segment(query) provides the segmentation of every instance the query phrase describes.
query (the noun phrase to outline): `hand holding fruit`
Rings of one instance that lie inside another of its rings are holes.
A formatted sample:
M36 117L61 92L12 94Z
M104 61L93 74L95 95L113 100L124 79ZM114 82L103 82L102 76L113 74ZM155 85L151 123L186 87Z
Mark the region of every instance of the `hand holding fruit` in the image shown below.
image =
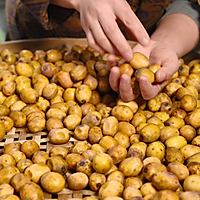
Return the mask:
M141 76L137 76L138 72L133 74L138 80L137 90L133 90L133 79L130 78L132 77L125 72L122 76L120 73L120 68L115 66L111 68L109 80L111 86L114 91L119 91L122 99L125 101L130 101L135 99L141 94L144 99L148 100L156 96L160 92L167 82L167 81L171 79L178 69L179 65L178 58L176 54L171 47L163 43L156 42L152 40L149 46L144 47L138 44L133 48L133 52L139 52L145 56L134 58L129 63L131 64L134 59L138 60L140 66L135 67L135 70L138 70L138 68L148 67L154 71L154 82L150 81L151 78L147 75ZM113 60L112 54L109 58L111 63L116 64ZM161 69L152 69L156 64ZM135 92L139 90L141 92ZM146 59L146 64L145 62ZM119 61L122 62L124 61Z

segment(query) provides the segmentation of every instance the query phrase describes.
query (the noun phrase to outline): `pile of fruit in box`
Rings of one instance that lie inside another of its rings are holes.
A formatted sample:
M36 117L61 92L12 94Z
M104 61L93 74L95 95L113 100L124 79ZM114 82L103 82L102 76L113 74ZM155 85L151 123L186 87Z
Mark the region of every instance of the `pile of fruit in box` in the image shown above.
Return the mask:
M21 143L17 141L5 145L0 156L0 200L44 200L43 190L54 195L66 188L74 191L88 189L95 192L96 196L86 196L83 200L130 200L200 200L200 71L200 60L195 59L185 64L184 59L179 59L179 69L156 97L150 100L146 101L139 96L135 100L128 102L123 102L118 94L112 90L109 84L109 70L107 64L106 55L102 56L87 46L74 45L69 49L51 49L47 51L39 50L32 52L25 49L17 53L7 49L1 50L0 65L0 140L2 141L8 132L15 128L21 128L26 127L29 133L34 134L43 131L47 131L49 142L56 145L48 152L42 151L35 140L27 140ZM140 53L135 53L133 60L129 63L122 64L120 68L122 73L127 73L132 77L133 91L138 91L138 77L144 73L154 83L154 73L161 67L157 65L149 65L148 59ZM62 146L69 142L74 137L74 144L69 148Z

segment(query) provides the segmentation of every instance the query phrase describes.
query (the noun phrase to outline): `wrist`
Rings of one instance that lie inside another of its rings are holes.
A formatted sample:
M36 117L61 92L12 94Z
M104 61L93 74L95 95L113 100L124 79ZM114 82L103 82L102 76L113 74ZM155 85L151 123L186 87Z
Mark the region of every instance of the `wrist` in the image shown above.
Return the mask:
M157 44L163 44L168 46L172 48L173 49L174 48L172 42L171 44L171 40L167 40L169 39L167 37L163 37L163 35L157 34L156 34L151 37L152 45L153 46Z

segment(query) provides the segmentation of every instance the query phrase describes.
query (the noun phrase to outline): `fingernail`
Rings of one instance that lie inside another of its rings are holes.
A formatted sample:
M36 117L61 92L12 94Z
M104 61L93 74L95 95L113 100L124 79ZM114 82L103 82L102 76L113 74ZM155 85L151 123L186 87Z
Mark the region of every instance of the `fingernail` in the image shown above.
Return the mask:
M126 61L130 61L132 59L133 55L134 54L130 52L126 52L125 55L125 59Z

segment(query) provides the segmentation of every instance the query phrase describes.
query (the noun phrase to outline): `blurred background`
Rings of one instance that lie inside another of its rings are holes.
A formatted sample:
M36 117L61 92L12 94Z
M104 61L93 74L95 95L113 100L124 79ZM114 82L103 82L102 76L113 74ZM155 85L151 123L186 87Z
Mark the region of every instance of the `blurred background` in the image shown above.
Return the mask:
M0 42L4 42L6 37L7 28L6 24L5 9L5 1L7 0L0 0Z
M5 7L6 0L0 0L0 43L5 41L6 40L7 28L6 20ZM195 53L194 55L195 59L196 57L199 58L200 58L200 41L198 47L194 50L191 52Z

